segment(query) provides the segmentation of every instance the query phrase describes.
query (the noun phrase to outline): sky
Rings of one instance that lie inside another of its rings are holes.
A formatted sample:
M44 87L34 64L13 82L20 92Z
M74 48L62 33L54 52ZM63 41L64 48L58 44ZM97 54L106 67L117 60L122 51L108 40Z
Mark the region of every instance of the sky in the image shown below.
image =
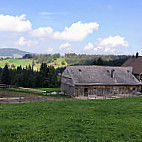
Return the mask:
M41 54L50 54L59 53L63 55L66 53L87 54L99 54L132 55L138 52L142 55L142 0L5 0L0 2L0 48L16 48L25 51Z

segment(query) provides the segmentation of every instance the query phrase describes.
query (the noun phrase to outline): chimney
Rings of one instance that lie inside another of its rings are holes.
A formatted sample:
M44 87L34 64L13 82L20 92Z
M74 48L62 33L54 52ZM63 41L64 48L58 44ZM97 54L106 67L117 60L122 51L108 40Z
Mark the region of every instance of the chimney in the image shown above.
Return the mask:
M137 59L139 55L139 54L137 51L136 56Z
M111 78L114 79L114 71L116 70L112 69L111 72Z

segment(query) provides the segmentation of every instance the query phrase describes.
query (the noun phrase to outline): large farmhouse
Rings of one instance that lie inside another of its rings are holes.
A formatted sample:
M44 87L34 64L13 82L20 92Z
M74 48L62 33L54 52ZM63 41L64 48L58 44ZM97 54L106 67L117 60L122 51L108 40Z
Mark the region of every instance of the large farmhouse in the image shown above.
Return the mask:
M98 66L68 66L65 70L62 75L61 83L61 87L62 91L63 92L68 95L75 96L87 96L94 95L108 97L114 96L118 94L120 95L127 94L134 94L137 92L141 91L141 85L139 82L132 73L132 67L116 67Z
M137 79L141 81L142 79L142 56L138 56L138 52L136 56L132 56L121 66L124 67L129 67L129 66L133 67L133 71L132 72L135 76Z

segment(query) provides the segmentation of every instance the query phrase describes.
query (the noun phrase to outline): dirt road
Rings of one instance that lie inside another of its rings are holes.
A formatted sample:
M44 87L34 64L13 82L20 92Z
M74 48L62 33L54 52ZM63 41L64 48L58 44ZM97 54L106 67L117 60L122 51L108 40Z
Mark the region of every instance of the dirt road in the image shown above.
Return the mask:
M58 98L46 96L41 96L35 95L24 93L17 92L7 91L0 91L0 103L19 103L28 102L32 102L47 101L60 101L67 100L71 100L71 98Z

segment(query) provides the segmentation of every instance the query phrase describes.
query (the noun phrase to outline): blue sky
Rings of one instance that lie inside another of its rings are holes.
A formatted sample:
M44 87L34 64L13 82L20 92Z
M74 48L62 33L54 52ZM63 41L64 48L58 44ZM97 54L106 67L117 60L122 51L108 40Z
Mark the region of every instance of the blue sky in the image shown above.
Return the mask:
M142 55L142 48L141 50L142 40L142 17L142 0L129 1L131 0L51 0L21 0L23 1L15 0L6 0L4 1L0 1L0 37L1 39L0 44L0 48L15 48L32 52L37 53L53 54L58 52L62 54L66 53L89 54L134 54L138 51Z

